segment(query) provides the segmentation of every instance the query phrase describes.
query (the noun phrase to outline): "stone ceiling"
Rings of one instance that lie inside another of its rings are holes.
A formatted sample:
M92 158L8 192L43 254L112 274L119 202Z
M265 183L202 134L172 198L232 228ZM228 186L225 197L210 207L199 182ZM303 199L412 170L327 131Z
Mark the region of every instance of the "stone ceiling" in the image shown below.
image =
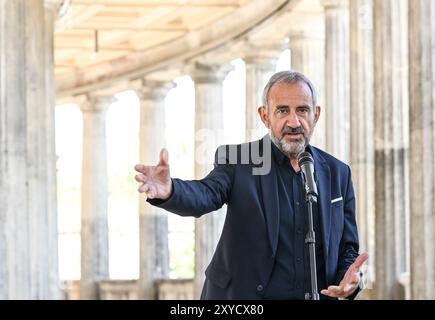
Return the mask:
M62 95L79 94L117 81L134 79L146 73L158 70L177 63L181 63L227 44L233 40L242 37L272 17L289 11L289 7L295 7L301 0L126 0L72 0L67 14L58 20L55 31L55 71L58 93ZM314 0L303 0L309 2Z
M55 45L56 75L69 72L75 69L86 68L102 62L118 59L134 52L139 52L168 42L184 36L188 33L199 29L211 24L227 15L252 0L193 0L189 1L175 0L135 0L73 0L67 16L62 22L62 26L56 31Z

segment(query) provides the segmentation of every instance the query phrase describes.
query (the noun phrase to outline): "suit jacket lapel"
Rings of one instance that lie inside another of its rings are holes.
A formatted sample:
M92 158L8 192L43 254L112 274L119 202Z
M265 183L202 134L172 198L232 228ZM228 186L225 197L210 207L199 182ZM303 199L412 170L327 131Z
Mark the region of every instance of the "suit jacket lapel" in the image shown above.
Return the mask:
M313 154L315 171L316 171L318 179L318 189L319 195L318 199L320 211L321 224L322 228L323 245L325 258L325 261L328 261L329 246L331 223L331 178L330 171L329 167L323 157L312 147L311 149Z

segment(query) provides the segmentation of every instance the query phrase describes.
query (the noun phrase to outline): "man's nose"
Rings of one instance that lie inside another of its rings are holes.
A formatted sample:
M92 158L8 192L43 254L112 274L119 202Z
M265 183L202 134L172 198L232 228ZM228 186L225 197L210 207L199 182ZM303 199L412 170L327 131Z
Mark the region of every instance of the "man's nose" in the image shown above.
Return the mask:
M293 128L297 128L300 127L300 122L298 117L295 111L290 111L288 116L287 117L286 125L289 127Z

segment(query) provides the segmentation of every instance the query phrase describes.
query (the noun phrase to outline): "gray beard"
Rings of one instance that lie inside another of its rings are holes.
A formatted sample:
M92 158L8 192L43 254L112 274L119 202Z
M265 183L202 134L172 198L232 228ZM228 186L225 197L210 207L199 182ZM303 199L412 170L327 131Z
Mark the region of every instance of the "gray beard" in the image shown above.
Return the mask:
M269 135L272 141L278 149L289 157L298 155L306 149L304 148L308 145L309 141L304 136L301 142L297 145L291 145L285 142L284 137L280 139L274 136L274 135L271 129L269 129Z

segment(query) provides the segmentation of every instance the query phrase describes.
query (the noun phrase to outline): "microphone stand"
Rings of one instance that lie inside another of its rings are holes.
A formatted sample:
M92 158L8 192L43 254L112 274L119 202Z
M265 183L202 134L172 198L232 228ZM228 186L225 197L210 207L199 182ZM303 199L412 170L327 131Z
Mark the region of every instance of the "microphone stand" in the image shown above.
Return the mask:
M313 223L313 203L317 203L317 195L314 193L306 193L306 201L308 209L308 230L306 235L305 242L308 246L309 252L309 256L311 279L311 293L305 293L305 300L320 300L317 285L316 259L315 240L315 235Z
M313 203L317 203L317 198L316 175L314 169L314 160L309 152L305 151L298 156L298 163L301 170L302 180L303 180L307 206L308 210L308 230L306 235L305 242L308 246L310 263L311 287L311 293L305 293L305 300L320 300L320 299L317 287L317 276L315 244L315 235L313 223Z

